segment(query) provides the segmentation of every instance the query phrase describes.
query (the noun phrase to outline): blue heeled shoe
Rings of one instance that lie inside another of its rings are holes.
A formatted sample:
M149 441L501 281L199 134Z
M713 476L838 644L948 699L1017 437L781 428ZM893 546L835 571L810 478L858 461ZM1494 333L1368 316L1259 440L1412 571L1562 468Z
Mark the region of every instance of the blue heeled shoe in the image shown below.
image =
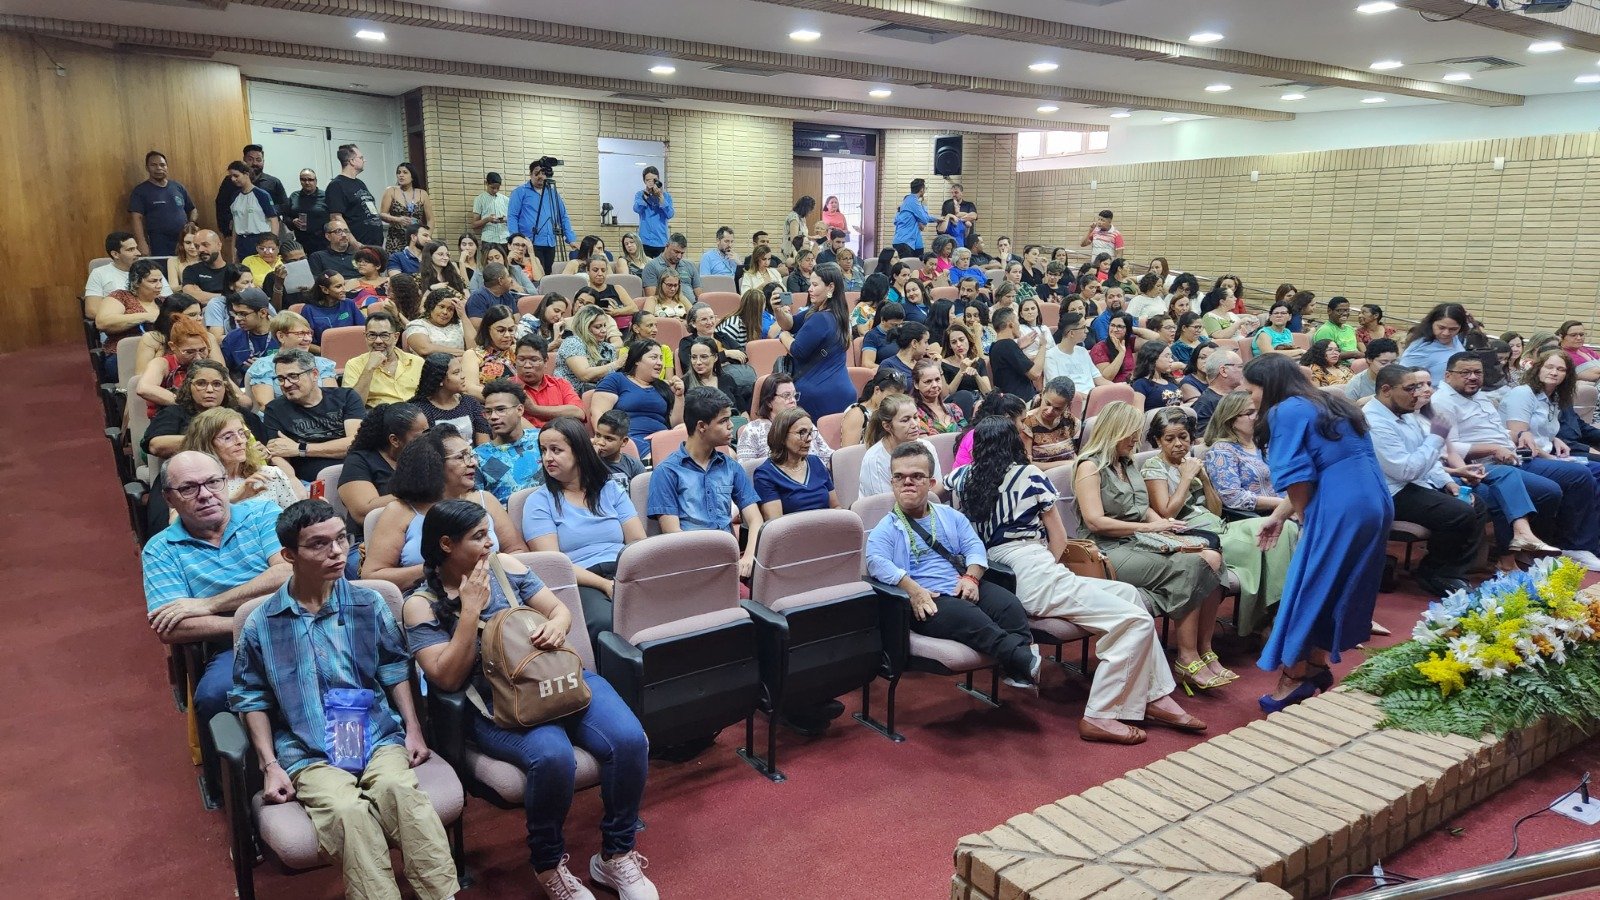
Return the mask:
M1281 699L1274 698L1271 694L1263 695L1258 698L1258 703L1263 712L1268 715L1309 699L1318 692L1318 683L1320 679L1299 680L1291 693ZM1326 673L1329 679L1331 684L1331 673Z

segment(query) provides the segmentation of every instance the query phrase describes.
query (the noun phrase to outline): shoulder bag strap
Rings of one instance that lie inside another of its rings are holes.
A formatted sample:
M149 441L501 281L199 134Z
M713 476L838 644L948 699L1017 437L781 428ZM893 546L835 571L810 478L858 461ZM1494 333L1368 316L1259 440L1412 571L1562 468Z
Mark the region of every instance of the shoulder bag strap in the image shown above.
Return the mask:
M903 519L926 545L955 568L958 578L966 573L967 564L964 558L954 553L931 536L929 532L916 521L900 513ZM932 511L930 506L930 514L937 515Z

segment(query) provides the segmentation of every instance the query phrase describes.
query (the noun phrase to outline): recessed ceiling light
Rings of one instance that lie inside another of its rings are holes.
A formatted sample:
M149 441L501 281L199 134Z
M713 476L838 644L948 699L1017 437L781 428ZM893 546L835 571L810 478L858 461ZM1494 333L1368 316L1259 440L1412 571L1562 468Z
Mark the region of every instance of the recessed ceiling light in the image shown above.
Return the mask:
M357 31L355 35L358 39L373 41L382 41L386 39L384 32L376 30L364 29Z
M1297 101L1305 99L1306 97L1305 93L1293 92L1282 94L1280 99L1284 101Z
M1372 62L1369 67L1370 69L1380 71L1396 69L1402 67L1404 63L1398 60L1389 59Z
M349 87L359 89L363 89L369 87L369 85L360 83L349 83Z
M1528 51L1534 53L1546 53L1559 51L1564 49L1564 44L1558 41L1538 41L1529 45Z
M1040 61L1029 65L1028 68L1032 71L1038 73L1042 73L1054 71L1059 68L1059 64L1051 61Z
M803 42L809 42L817 40L821 36L821 32L811 29L798 29L789 33L789 38L796 41Z
M1057 105L1046 104L1036 107L1036 112L1041 113L1054 113L1060 110Z
M1447 73L1442 76L1442 80L1449 82L1460 82L1472 80L1472 75L1467 72L1456 71Z
M838 140L841 138L841 134L835 133L830 133L825 135L825 138L829 140Z
M1217 93L1226 92L1232 89L1231 85L1223 83L1217 83L1215 84L1208 85L1203 89L1208 92Z
M674 74L676 70L674 66L666 64L659 64L654 66L650 67L649 72L653 74L662 76Z
M1115 118L1122 119L1132 117L1132 112L1124 110L1120 110L1109 114L1111 118Z
M1361 100L1362 103L1367 104L1377 104L1386 102L1386 98L1382 97L1366 97Z
M1188 39L1191 43L1205 44L1217 42L1223 40L1225 36L1220 33L1207 31L1191 34Z
M1369 2L1360 4L1356 9L1357 13L1368 14L1376 14L1396 10L1397 4L1388 0L1380 0L1380 2Z
M880 89L871 89L868 93L869 97L876 99L885 99L892 95L892 91L888 89Z
M1583 84L1591 84L1600 83L1600 74L1587 74L1576 77L1574 83Z
M1182 118L1178 116L1166 116L1168 117L1163 117L1161 121L1165 123L1173 123L1177 122L1182 121Z

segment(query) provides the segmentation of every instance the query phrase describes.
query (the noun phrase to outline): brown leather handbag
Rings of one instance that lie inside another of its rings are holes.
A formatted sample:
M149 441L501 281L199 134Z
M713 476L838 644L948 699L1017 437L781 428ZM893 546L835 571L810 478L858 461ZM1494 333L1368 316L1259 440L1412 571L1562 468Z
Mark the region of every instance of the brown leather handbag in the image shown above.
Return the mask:
M1105 580L1114 580L1116 576L1114 567L1109 559L1093 541L1078 539L1069 539L1059 559L1060 563L1079 576L1097 578Z

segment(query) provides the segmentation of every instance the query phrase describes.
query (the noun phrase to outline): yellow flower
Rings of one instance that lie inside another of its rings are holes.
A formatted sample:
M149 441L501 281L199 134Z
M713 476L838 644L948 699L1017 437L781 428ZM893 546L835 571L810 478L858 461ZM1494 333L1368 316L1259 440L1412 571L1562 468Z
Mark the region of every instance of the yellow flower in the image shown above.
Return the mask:
M1553 568L1547 577L1537 588L1540 596L1548 605L1575 597L1587 573L1586 569L1573 560L1563 557Z
M1519 666L1523 664L1523 659L1509 638L1484 646L1479 652L1477 658L1486 668L1510 668Z
M1443 656L1437 653L1430 653L1427 661L1414 664L1420 673L1430 681L1439 685L1442 696L1447 696L1454 691L1465 689L1464 675L1471 670L1471 665L1458 661L1447 655Z

